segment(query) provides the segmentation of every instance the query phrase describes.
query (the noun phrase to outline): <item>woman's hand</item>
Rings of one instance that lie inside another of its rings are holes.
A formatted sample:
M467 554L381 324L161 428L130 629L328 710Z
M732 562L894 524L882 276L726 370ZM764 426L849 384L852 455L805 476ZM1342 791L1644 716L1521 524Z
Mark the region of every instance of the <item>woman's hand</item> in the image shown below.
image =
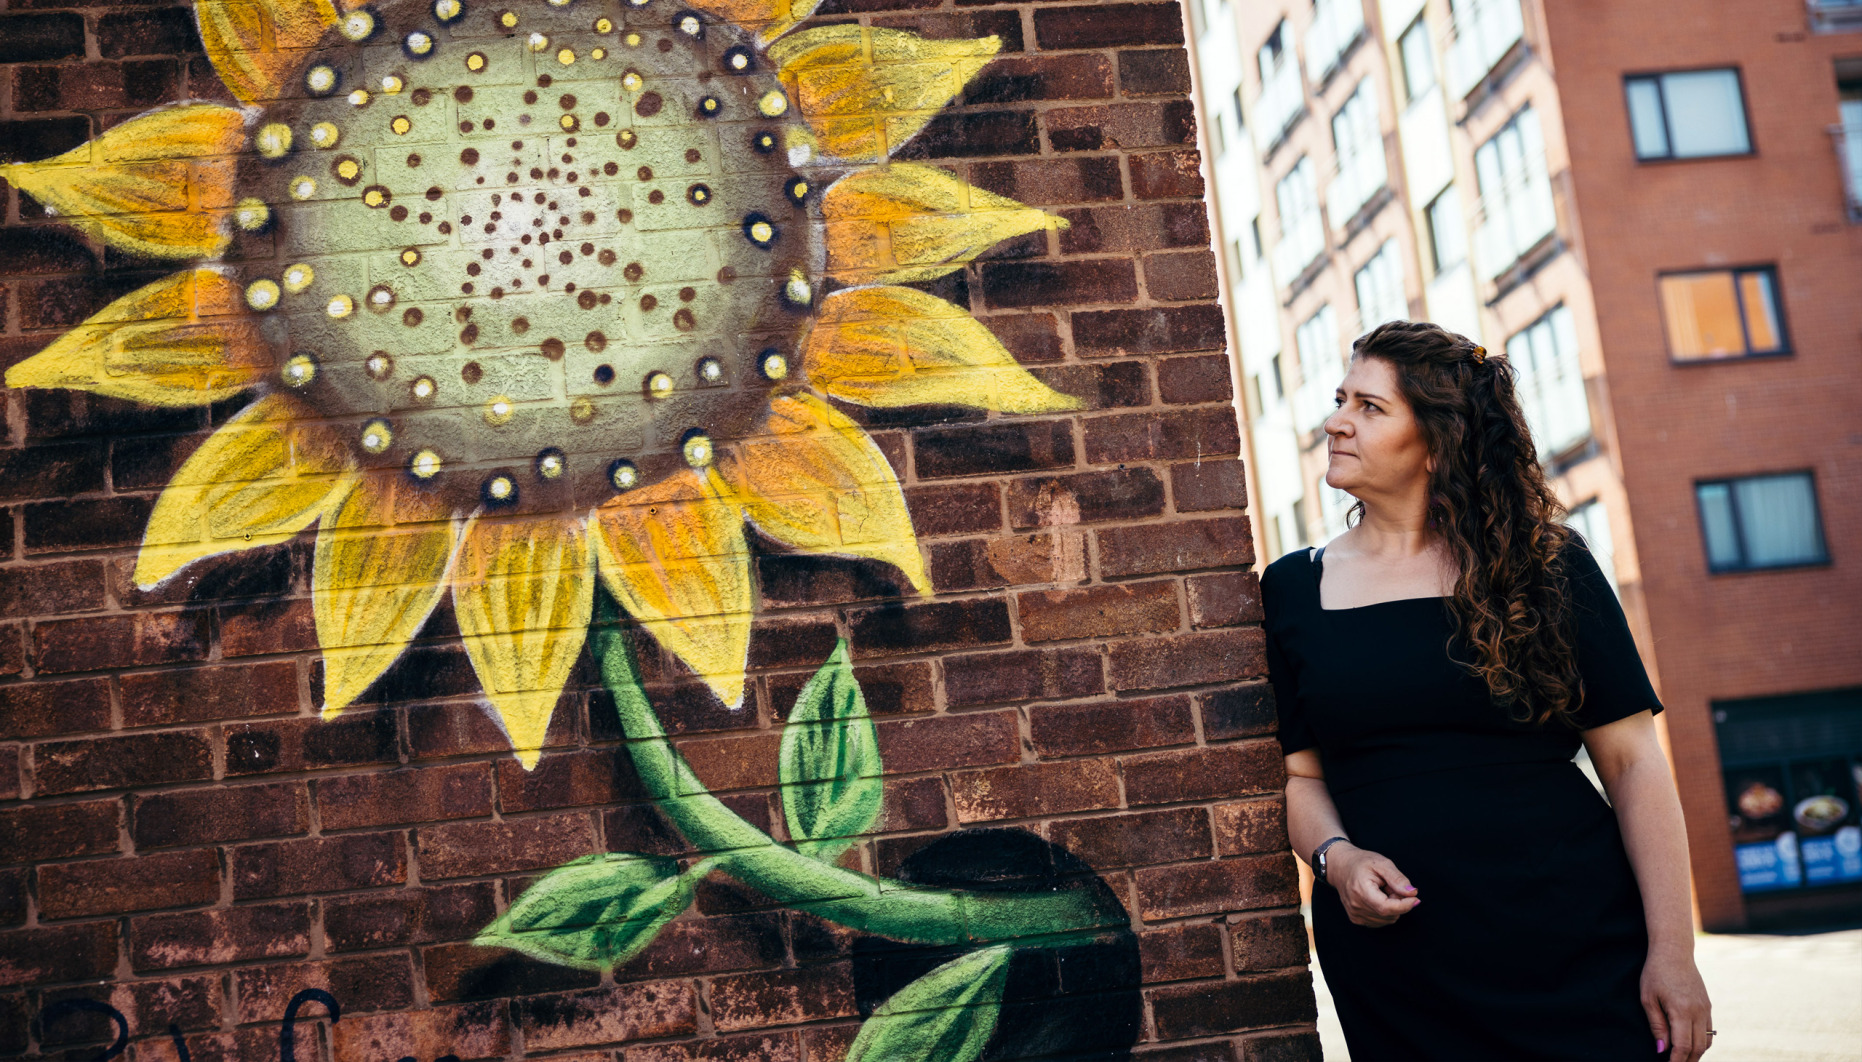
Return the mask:
M1388 926L1421 903L1416 889L1388 858L1356 847L1347 841L1340 841L1327 852L1327 882L1336 890L1352 923L1369 927Z
M1695 1062L1711 1045L1711 1005L1702 979L1690 954L1674 950L1651 947L1640 978L1640 998L1657 1045L1658 1054L1672 1044L1671 1062Z

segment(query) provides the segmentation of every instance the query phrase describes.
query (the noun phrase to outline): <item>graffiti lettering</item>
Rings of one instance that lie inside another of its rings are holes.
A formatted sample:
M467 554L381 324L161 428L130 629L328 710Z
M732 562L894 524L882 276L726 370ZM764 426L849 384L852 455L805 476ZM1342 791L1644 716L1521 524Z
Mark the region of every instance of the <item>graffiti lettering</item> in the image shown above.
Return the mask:
M102 1001L78 998L58 1001L45 1008L40 1015L41 1028L47 1030L61 1018L78 1013L104 1014L116 1026L116 1035L113 1043L91 1058L88 1062L107 1062L122 1055L127 1048L129 1037L129 1023L127 1017L115 1007ZM278 1043L278 1062L296 1062L296 1023L303 1004L313 1002L321 1004L333 1024L340 1020L341 1006L337 999L325 990L312 988L300 991L289 1000L280 1027ZM180 1026L171 1024L168 1031L180 1062L191 1062L191 1055ZM457 1056L445 1055L434 1062L458 1062ZM397 1062L416 1062L410 1056Z

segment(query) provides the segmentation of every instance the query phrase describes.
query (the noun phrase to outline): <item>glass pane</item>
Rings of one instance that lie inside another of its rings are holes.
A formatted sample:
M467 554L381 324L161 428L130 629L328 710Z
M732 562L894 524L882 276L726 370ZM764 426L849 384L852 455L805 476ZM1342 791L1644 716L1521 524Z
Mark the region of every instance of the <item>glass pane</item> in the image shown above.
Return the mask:
M1401 37L1400 46L1406 89L1406 99L1414 101L1435 84L1432 49L1426 19L1419 18Z
M1627 81L1628 105L1636 154L1639 159L1663 158L1669 156L1669 148L1661 111L1660 95L1655 80L1650 77Z
M1735 569L1742 566L1742 556L1738 541L1737 526L1734 522L1730 489L1726 483L1697 485L1697 498L1700 510L1710 569L1717 570Z
M1466 249L1465 229L1455 191L1451 187L1435 199L1427 209L1435 271L1440 272L1459 264L1465 257Z
M1824 560L1812 479L1804 473L1750 478L1734 482L1733 489L1745 542L1747 563L1753 568L1818 562Z
M1607 511L1601 499L1594 499L1571 511L1568 523L1582 535L1594 558L1613 589L1617 588L1613 559L1613 542L1610 530Z
M1740 355L1746 352L1732 272L1669 275L1660 279L1660 286L1670 350L1674 358L1687 359Z
M1740 297L1745 312L1751 352L1770 352L1782 350L1784 346L1778 317L1774 275L1769 270L1744 273L1739 276Z
M1737 75L1732 69L1669 74L1663 76L1663 91L1666 101L1674 157L1683 158L1745 153L1750 149Z

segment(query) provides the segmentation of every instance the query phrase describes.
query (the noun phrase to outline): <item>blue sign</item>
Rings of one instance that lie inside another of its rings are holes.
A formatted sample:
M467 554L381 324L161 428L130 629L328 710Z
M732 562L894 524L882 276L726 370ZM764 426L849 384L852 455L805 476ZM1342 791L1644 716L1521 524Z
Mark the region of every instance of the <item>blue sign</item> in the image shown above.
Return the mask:
M1786 831L1771 842L1735 846L1734 851L1742 890L1748 892L1797 887L1802 879L1796 834Z
M1862 827L1848 826L1837 831L1833 836L1805 839L1800 846L1804 879L1807 884L1818 884L1862 880Z

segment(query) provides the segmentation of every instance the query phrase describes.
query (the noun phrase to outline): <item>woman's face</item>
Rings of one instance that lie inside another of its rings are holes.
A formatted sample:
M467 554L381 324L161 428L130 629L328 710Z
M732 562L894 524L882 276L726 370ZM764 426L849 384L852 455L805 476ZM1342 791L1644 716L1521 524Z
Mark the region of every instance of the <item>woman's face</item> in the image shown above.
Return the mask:
M1396 371L1390 362L1376 357L1353 357L1347 374L1336 391L1337 410L1322 424L1328 437L1329 463L1325 482L1356 497L1401 495L1420 487L1424 489L1433 464L1412 409L1400 394Z

